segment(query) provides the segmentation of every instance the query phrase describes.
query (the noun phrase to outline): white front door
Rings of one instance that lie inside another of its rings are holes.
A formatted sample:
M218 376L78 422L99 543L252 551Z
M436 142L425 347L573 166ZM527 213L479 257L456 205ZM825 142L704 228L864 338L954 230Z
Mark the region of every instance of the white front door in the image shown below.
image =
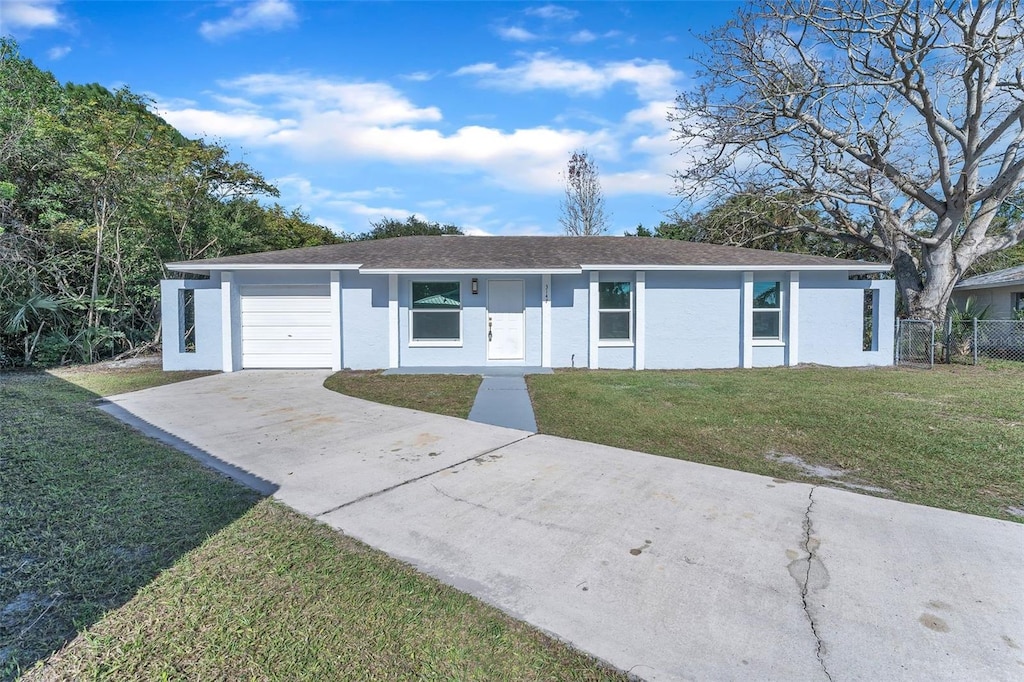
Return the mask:
M524 360L525 315L524 310L524 282L520 280L492 280L488 282L487 314L487 356L489 360Z

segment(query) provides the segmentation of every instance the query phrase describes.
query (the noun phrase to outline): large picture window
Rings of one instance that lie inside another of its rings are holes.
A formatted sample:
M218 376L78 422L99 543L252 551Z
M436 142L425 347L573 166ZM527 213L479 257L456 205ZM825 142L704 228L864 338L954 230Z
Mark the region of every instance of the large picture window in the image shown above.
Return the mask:
M761 340L779 340L781 336L781 282L754 282L753 311L753 338Z
M411 324L411 341L427 344L451 344L461 342L461 298L460 283L456 281L449 282L412 282Z
M631 341L632 317L632 288L630 282L600 282L598 286L599 296L599 339L603 341Z

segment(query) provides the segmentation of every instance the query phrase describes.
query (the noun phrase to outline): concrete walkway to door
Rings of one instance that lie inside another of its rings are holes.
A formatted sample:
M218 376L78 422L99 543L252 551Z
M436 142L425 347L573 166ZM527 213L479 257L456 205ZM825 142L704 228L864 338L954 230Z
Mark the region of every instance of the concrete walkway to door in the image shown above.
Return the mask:
M551 368L515 366L461 367L451 367L403 368L386 370L383 374L457 374L482 375L483 379L468 417L470 421L537 433L537 426L532 404L524 378L528 374L552 374Z
M213 463L273 484L275 498L643 679L884 680L1020 679L1024 655L1024 525L931 508L382 405L340 395L322 387L327 371L245 371L211 376L109 398L107 409L170 433L211 457Z

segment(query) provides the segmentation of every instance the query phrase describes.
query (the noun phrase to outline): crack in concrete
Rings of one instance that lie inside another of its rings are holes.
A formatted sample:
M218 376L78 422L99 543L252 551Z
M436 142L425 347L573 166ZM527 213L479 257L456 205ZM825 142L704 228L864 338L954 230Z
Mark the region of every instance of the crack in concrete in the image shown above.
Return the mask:
M817 643L815 654L825 676L831 682L833 678L827 668L824 656L824 644L819 632L816 622L810 611L808 600L808 595L810 590L811 572L816 557L812 545L812 536L813 526L811 518L811 514L814 504L814 492L818 486L812 486L808 496L808 504L804 514L803 527L804 531L803 548L807 554L807 566L802 585L800 585L802 606L811 628L812 633Z
M490 507L450 494L435 485L433 485L434 490L441 495L454 501L462 503L503 516L503 514L499 511Z
M433 485L434 490L440 495L453 501L465 504L493 514L502 519L510 519L530 524L548 530L554 529L570 533L574 535L579 535L579 529L573 527L550 522L539 521L519 514L512 514L504 512L499 509L475 502L468 499L457 496L443 490L437 486Z
M384 494L404 486L424 479L444 471L449 470L489 455L526 440L537 434L532 434L490 449L458 462L398 483L380 490L368 493L354 499L331 508L315 515L314 518L322 517L365 500Z

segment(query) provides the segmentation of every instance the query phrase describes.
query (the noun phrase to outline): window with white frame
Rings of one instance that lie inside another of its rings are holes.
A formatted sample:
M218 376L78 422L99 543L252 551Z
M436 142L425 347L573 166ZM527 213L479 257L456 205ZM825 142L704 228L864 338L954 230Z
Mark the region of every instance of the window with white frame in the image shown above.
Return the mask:
M412 282L412 300L410 308L411 320L411 342L429 345L435 344L440 345L461 343L461 318L462 312L460 282L456 281L447 282Z
M599 340L606 341L629 342L632 338L632 282L602 282L598 283L599 319Z
M754 282L753 311L753 340L781 340L781 282L777 281Z

